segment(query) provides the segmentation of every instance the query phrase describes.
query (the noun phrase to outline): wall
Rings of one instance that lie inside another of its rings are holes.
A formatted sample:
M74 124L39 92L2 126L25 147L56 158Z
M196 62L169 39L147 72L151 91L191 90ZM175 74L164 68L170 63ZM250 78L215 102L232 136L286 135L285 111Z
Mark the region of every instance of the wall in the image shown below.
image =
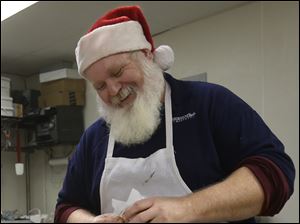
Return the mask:
M15 210L15 209L19 210L22 214L26 213L26 182L25 175L17 176L15 172L16 154L15 152L5 152L1 151L1 210ZM24 161L24 155L22 152L21 161Z
M64 145L62 146L57 146L50 148L46 149L44 148L36 151L30 155L30 206L32 208L39 208L44 213L48 214L52 219L54 216L55 207L58 193L62 186L67 167L66 165L52 166L49 165L49 160L56 158L65 158L70 155L73 150L75 146L69 146Z
M11 89L16 90L23 90L27 87L24 86L26 86L24 78L21 77L17 75L9 74L1 74L1 76L9 78L11 81Z
M90 83L86 81L86 103L84 110L84 124L85 128L89 127L99 116L98 117L97 102L97 95L95 90Z

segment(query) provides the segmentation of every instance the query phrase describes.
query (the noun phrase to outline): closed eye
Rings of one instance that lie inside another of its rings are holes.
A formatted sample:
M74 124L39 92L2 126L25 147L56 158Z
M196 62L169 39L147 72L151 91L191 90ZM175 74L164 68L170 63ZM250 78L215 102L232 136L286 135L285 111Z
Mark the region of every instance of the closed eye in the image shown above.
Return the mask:
M125 68L128 64L131 64L129 63L126 64L120 67L120 69L113 73L112 76L117 78L121 76L122 75Z
M120 68L117 72L113 74L113 77L119 77L123 74L122 73L124 66Z
M101 84L93 87L98 91L100 91L104 89L106 85L104 82L103 84Z

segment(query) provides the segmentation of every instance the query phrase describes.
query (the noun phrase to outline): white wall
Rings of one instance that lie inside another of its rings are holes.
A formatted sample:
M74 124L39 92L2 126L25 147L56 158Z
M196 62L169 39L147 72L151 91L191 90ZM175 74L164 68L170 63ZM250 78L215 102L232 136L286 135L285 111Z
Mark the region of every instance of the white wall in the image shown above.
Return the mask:
M16 154L15 152L5 152L1 151L1 210L15 210L15 209L19 210L22 214L26 213L26 182L25 175L17 176L15 172ZM24 155L22 152L21 161L24 162Z
M167 43L175 50L175 63L170 72L178 78L180 78L204 72L208 73L208 82L218 83L224 85L233 91L237 93L250 104L255 107L258 112L262 112L262 90L263 92L261 69L261 44L260 29L261 31L259 3L248 5L211 17L196 22L173 30L160 35L155 38L156 45Z
M97 107L97 95L95 90L90 83L86 81L86 98L85 102L86 102L84 110L84 127L86 128L90 126L93 122L97 120L98 116L99 118Z
M30 198L31 208L39 208L44 213L48 214L52 219L54 216L55 206L59 190L61 189L66 171L67 165L53 166L48 165L51 158L64 158L70 155L70 152L72 152L75 146L65 145L60 145L47 149L44 148L36 151L30 155Z
M293 158L298 174L299 170L299 116L298 76L299 72L298 62L299 36L298 13L299 9L298 2L256 2L180 27L159 35L154 38L156 45L163 44L170 44L175 52L176 61L170 72L177 78L181 78L192 75L207 72L209 82L222 84L230 89L242 98L258 112L277 136L282 140L286 147L286 152ZM31 208L38 207L45 213L53 213L58 191L62 183L66 167L50 167L47 162L49 158L49 150L37 151L30 156L30 188ZM1 153L1 208L14 208L19 205L22 210L26 204L24 197L14 197L13 192L18 191L21 196L25 185L25 179L18 178L6 170L11 169L14 159L13 154L7 153ZM273 222L299 222L299 180L297 175L295 186L295 192L280 214L267 220ZM87 127L98 118L95 92L88 83L86 97L86 106L84 112L85 127ZM26 86L37 89L37 76L26 79ZM56 157L65 150L55 149Z

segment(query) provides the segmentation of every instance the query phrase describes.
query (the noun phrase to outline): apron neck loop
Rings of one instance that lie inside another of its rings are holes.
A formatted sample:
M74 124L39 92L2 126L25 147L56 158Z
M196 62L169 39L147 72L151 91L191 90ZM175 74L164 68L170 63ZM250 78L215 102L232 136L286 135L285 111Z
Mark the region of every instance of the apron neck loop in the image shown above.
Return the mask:
M115 141L112 135L110 134L109 133L109 137L107 149L107 157L110 158L112 157L113 153L113 152Z
M171 90L169 85L166 81L165 84L166 89L165 96L165 114L166 132L166 148L171 148L173 145L173 136L172 119L172 113L171 96Z

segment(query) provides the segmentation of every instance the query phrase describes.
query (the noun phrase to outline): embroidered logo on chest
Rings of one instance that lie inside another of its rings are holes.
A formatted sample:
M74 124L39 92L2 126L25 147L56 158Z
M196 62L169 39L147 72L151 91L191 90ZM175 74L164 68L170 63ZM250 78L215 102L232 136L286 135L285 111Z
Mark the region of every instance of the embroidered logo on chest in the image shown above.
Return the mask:
M195 117L196 113L194 111L193 113L189 113L185 115L178 117L173 117L173 122L178 123L191 119Z

